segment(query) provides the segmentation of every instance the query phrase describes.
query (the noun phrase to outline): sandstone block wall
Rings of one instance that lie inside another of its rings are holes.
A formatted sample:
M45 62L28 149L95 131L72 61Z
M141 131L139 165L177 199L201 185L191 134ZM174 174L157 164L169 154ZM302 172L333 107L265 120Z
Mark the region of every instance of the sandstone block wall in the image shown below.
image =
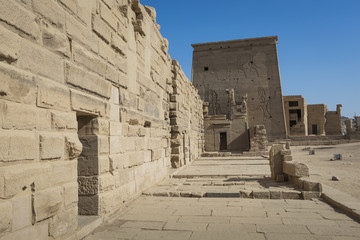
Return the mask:
M189 137L185 138L186 156L195 158L202 150L202 126L199 108L200 100L179 67L175 67L168 53L168 42L160 34L155 10L141 5L138 1L113 0L0 0L0 197L0 239L66 239L76 231L78 214L108 216L119 208L122 204L140 193L149 186L167 176L171 162L170 158L176 151L169 138L183 125ZM170 125L169 109L173 102L179 106L178 114L188 113L181 123ZM172 102L169 96L184 96ZM173 88L178 82L185 86ZM183 78L174 77L174 72Z
M335 111L328 111L325 116L326 118L325 129L326 135L343 135L341 123L341 109L342 105L338 104L337 106L337 110Z
M203 102L198 94L198 92L185 76L179 64L175 59L172 63L173 78L172 79L173 93L170 100L170 112L171 134L171 163L174 168L182 166L199 157L202 152L204 144L204 129L203 106Z

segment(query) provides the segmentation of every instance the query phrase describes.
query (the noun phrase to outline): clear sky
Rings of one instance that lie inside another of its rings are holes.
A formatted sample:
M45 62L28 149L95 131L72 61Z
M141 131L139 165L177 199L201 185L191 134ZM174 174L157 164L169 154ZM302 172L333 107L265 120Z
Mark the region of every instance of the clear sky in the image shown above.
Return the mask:
M157 21L161 26L160 33L169 40L169 52L172 58L178 60L189 79L191 78L192 52L191 43L198 43L278 35L279 40L277 44L283 95L303 95L308 104L326 103L330 111L336 110L336 104L343 104L342 115L349 117L353 117L355 113L360 116L360 0L220 0L141 0L142 4L155 7L157 14Z

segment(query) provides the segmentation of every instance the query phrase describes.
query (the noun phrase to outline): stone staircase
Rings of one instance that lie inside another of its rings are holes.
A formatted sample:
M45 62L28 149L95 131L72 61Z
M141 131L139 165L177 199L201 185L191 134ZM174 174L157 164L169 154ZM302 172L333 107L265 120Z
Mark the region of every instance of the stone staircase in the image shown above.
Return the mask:
M227 156L222 157L203 157L186 166L182 169L174 173L167 179L143 192L143 195L151 196L172 197L221 198L245 198L268 199L307 199L319 197L319 193L304 191L291 184L284 182L281 183L273 181L270 177L269 159L261 157Z

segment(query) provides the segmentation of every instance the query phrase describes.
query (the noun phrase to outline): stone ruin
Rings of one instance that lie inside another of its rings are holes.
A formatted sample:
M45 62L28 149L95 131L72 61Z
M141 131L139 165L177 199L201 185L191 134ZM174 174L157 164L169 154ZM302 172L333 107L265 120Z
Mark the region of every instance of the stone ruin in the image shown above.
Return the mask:
M276 48L277 37L256 38L194 45L194 85L187 79L178 62L168 55L168 41L160 35L154 8L141 5L139 0L34 0L30 1L14 0L0 0L0 128L0 239L73 239L77 229L79 216L94 216L105 221L119 209L151 186L168 176L171 168L181 167L200 157L205 150L218 151L223 144L227 150L262 153L267 151L267 140L275 141L286 137L286 124L284 114ZM281 146L272 148L272 167L277 170L274 180L288 179L311 189L299 174L298 167L291 162ZM221 137L226 140L227 144L221 143Z

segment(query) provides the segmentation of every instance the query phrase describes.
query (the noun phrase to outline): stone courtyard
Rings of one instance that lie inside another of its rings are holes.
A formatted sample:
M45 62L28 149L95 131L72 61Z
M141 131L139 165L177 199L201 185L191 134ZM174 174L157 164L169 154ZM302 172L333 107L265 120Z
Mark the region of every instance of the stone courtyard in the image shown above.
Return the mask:
M349 185L345 192L327 186L316 174L322 174L316 161L328 158L327 153L306 157L293 146L350 143L339 152L350 150L358 157L357 144L360 138L360 117L355 125L350 118L346 123L347 136L342 135L340 104L337 111L325 113L333 136L326 135L325 117L317 124L314 113L308 120L314 131L307 131L297 108L288 121L302 120L304 134L293 136L287 131L277 54L277 36L194 44L194 72L193 82L187 78L179 62L169 56L169 41L161 35L154 8L142 5L139 0L0 0L0 240L154 239L345 239L360 239L360 205L356 197L351 196L351 180L344 181ZM359 178L354 167L352 178ZM319 135L305 136L315 132ZM358 164L355 156L353 166Z

